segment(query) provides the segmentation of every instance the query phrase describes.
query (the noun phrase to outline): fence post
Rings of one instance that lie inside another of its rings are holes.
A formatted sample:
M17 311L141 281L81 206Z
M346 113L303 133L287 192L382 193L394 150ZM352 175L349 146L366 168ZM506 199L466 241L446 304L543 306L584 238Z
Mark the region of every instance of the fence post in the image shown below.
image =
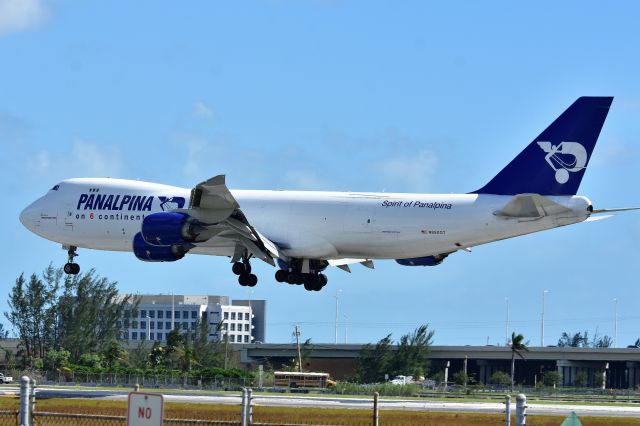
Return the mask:
M379 409L378 404L379 394L378 392L374 392L373 397L374 397L373 402L373 426L379 426Z
M247 426L247 418L246 420L247 414L247 393L246 388L242 388L242 392L241 413L241 426Z
M506 395L505 400L505 426L510 426L510 407L511 397L510 395Z
M34 379L30 379L30 420L31 424L35 424L33 417L35 411L36 397L36 382Z
M20 409L19 414L20 426L29 426L30 413L29 412L30 386L30 378L27 376L21 376L20 393Z
M516 426L526 426L526 396L523 394L518 394L516 398Z
M247 426L251 426L253 424L252 415L252 389L248 387L247 392Z

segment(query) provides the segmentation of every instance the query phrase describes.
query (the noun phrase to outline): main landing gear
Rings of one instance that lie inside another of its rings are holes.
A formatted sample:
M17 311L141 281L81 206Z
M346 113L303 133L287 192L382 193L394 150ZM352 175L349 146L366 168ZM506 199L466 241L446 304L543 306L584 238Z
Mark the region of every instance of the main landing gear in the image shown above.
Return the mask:
M317 264L313 261L304 260L296 262L295 260L292 260L289 265L289 269L279 269L275 274L275 278L277 282L299 285L303 285L307 291L319 291L328 283L328 277L320 272L327 266L323 264ZM306 270L309 272L302 272L302 270Z
M78 263L74 263L74 258L79 255L76 253L77 247L75 246L68 246L68 262L64 265L63 269L66 274L73 275L77 275L80 271L80 267Z
M257 276L251 273L251 267L248 256L243 256L242 261L236 262L232 265L232 270L234 274L238 275L238 281L241 286L246 286L253 287L257 284L258 280Z

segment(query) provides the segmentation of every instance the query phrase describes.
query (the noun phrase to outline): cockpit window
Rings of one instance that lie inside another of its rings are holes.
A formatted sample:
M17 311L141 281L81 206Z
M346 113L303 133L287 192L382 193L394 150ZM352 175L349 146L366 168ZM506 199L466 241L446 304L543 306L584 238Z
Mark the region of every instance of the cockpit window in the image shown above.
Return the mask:
M60 185L58 184L57 184L50 190L57 191L59 189Z

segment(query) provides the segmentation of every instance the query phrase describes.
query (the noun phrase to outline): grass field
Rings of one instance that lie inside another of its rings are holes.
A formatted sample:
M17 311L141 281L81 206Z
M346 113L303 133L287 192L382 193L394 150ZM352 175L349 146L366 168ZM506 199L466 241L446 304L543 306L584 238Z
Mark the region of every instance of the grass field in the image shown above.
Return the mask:
M266 407L256 406L253 410L253 422L278 424L341 425L370 425L372 412L369 410L345 409L276 407ZM380 414L380 424L384 426L435 425L439 426L470 425L504 425L504 416L499 414L480 414L384 410ZM65 413L126 416L126 401L79 399L46 399L37 401L36 411ZM186 404L169 402L165 404L165 418L240 421L240 406L206 404ZM584 417L580 419L585 426L614 425L640 425L640 419L624 418ZM527 425L542 426L558 426L564 418L555 416L528 416ZM0 397L0 410L18 410L18 399L14 397ZM514 418L511 424L515 424Z

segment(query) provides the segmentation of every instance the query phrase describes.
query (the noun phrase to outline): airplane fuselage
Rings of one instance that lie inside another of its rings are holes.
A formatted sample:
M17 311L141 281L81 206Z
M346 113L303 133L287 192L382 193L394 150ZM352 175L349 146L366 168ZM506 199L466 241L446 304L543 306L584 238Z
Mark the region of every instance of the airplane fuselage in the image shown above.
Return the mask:
M446 194L370 193L255 190L232 190L233 197L237 200L249 222L289 257L326 260L345 258L370 259L405 259L448 253L486 243L583 221L589 217L591 202L583 196L548 196L550 200L571 210L561 214L532 219L508 218L494 214L512 200L511 196L483 194ZM23 223L36 234L64 245L103 250L131 251L133 237L140 232L142 221L150 214L180 207L189 205L191 193L189 189L138 181L115 179L69 179L28 207L21 216ZM205 242L191 249L190 253L233 256L233 246L218 243L209 245Z

